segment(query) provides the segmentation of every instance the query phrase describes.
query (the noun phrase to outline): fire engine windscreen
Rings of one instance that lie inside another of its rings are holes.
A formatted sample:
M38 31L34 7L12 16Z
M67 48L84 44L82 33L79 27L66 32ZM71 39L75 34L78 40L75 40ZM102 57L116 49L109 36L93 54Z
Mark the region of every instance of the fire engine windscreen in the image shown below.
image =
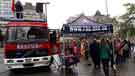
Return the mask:
M37 41L41 41L46 40L44 41L48 40L48 29L45 27L38 27L34 26L36 27L9 27L8 30L8 34L7 41L24 41L22 40L26 41L24 40L29 41L34 41L32 40Z

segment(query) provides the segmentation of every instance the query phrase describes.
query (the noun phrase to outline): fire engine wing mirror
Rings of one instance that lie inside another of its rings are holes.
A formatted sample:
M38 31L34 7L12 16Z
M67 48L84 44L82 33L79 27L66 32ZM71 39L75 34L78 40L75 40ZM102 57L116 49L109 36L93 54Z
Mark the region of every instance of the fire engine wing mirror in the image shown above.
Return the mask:
M0 47L3 47L4 43L5 43L7 38L6 37L6 32L7 28L3 27L0 29Z
M54 44L56 43L56 31L54 31L50 33L50 42Z

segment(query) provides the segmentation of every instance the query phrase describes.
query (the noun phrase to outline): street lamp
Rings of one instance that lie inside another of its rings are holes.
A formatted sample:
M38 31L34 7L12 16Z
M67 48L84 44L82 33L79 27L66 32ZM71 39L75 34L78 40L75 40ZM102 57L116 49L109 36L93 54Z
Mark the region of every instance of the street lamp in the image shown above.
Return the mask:
M108 0L105 0L106 8L107 17L109 15L108 12Z

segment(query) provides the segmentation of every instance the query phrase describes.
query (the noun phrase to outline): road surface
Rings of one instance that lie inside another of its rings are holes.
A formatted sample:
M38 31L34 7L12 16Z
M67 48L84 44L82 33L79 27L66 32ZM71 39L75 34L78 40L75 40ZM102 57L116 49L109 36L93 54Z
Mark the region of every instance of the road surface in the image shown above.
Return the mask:
M92 65L90 66L87 65L86 61L82 60L81 61L78 65L77 67L71 67L73 68L71 71L71 69L64 71L66 70L62 71L59 71L53 68L51 69L46 68L48 67L37 68L23 69L19 69L16 71L12 72L9 70L8 70L7 66L3 64L3 59L2 61L3 57L3 55L1 52L0 57L0 76L104 76L102 70L97 70L93 69L93 66ZM135 76L135 60L131 59L126 63L127 64L121 66L120 71L117 75L120 76ZM111 76L114 76L112 72L111 74L111 70L110 72Z

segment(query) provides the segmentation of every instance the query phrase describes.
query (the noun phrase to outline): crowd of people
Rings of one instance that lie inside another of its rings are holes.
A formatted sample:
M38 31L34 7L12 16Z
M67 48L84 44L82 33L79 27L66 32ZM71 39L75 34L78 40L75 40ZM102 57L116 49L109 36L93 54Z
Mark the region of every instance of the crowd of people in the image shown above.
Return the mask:
M70 50L70 54L73 53L75 57L76 54L78 58L83 57L87 60L89 60L90 57L93 63L94 68L97 69L101 69L101 65L104 73L106 75L104 76L109 76L109 70L110 66L112 69L112 70L119 71L119 66L125 63L131 55L132 46L134 46L131 42L127 40L117 39L109 39L105 38L99 39L94 38L90 39L89 38L87 39L83 39L79 41L79 44L78 41L74 39L69 42L71 43L67 43L70 41L67 41L66 46L66 51L68 47L69 48L71 48L68 51ZM67 45L68 44L70 45ZM111 65L110 64L111 62Z
M125 63L130 56L131 54L131 45L130 41L118 39L113 40L109 39L94 39L89 45L89 53L94 64L94 66L96 69L100 69L101 65L99 64L101 63L103 67L102 66L105 76L109 76L109 67L110 67L109 63L111 62L111 67L114 71L115 70L119 71L119 66Z

